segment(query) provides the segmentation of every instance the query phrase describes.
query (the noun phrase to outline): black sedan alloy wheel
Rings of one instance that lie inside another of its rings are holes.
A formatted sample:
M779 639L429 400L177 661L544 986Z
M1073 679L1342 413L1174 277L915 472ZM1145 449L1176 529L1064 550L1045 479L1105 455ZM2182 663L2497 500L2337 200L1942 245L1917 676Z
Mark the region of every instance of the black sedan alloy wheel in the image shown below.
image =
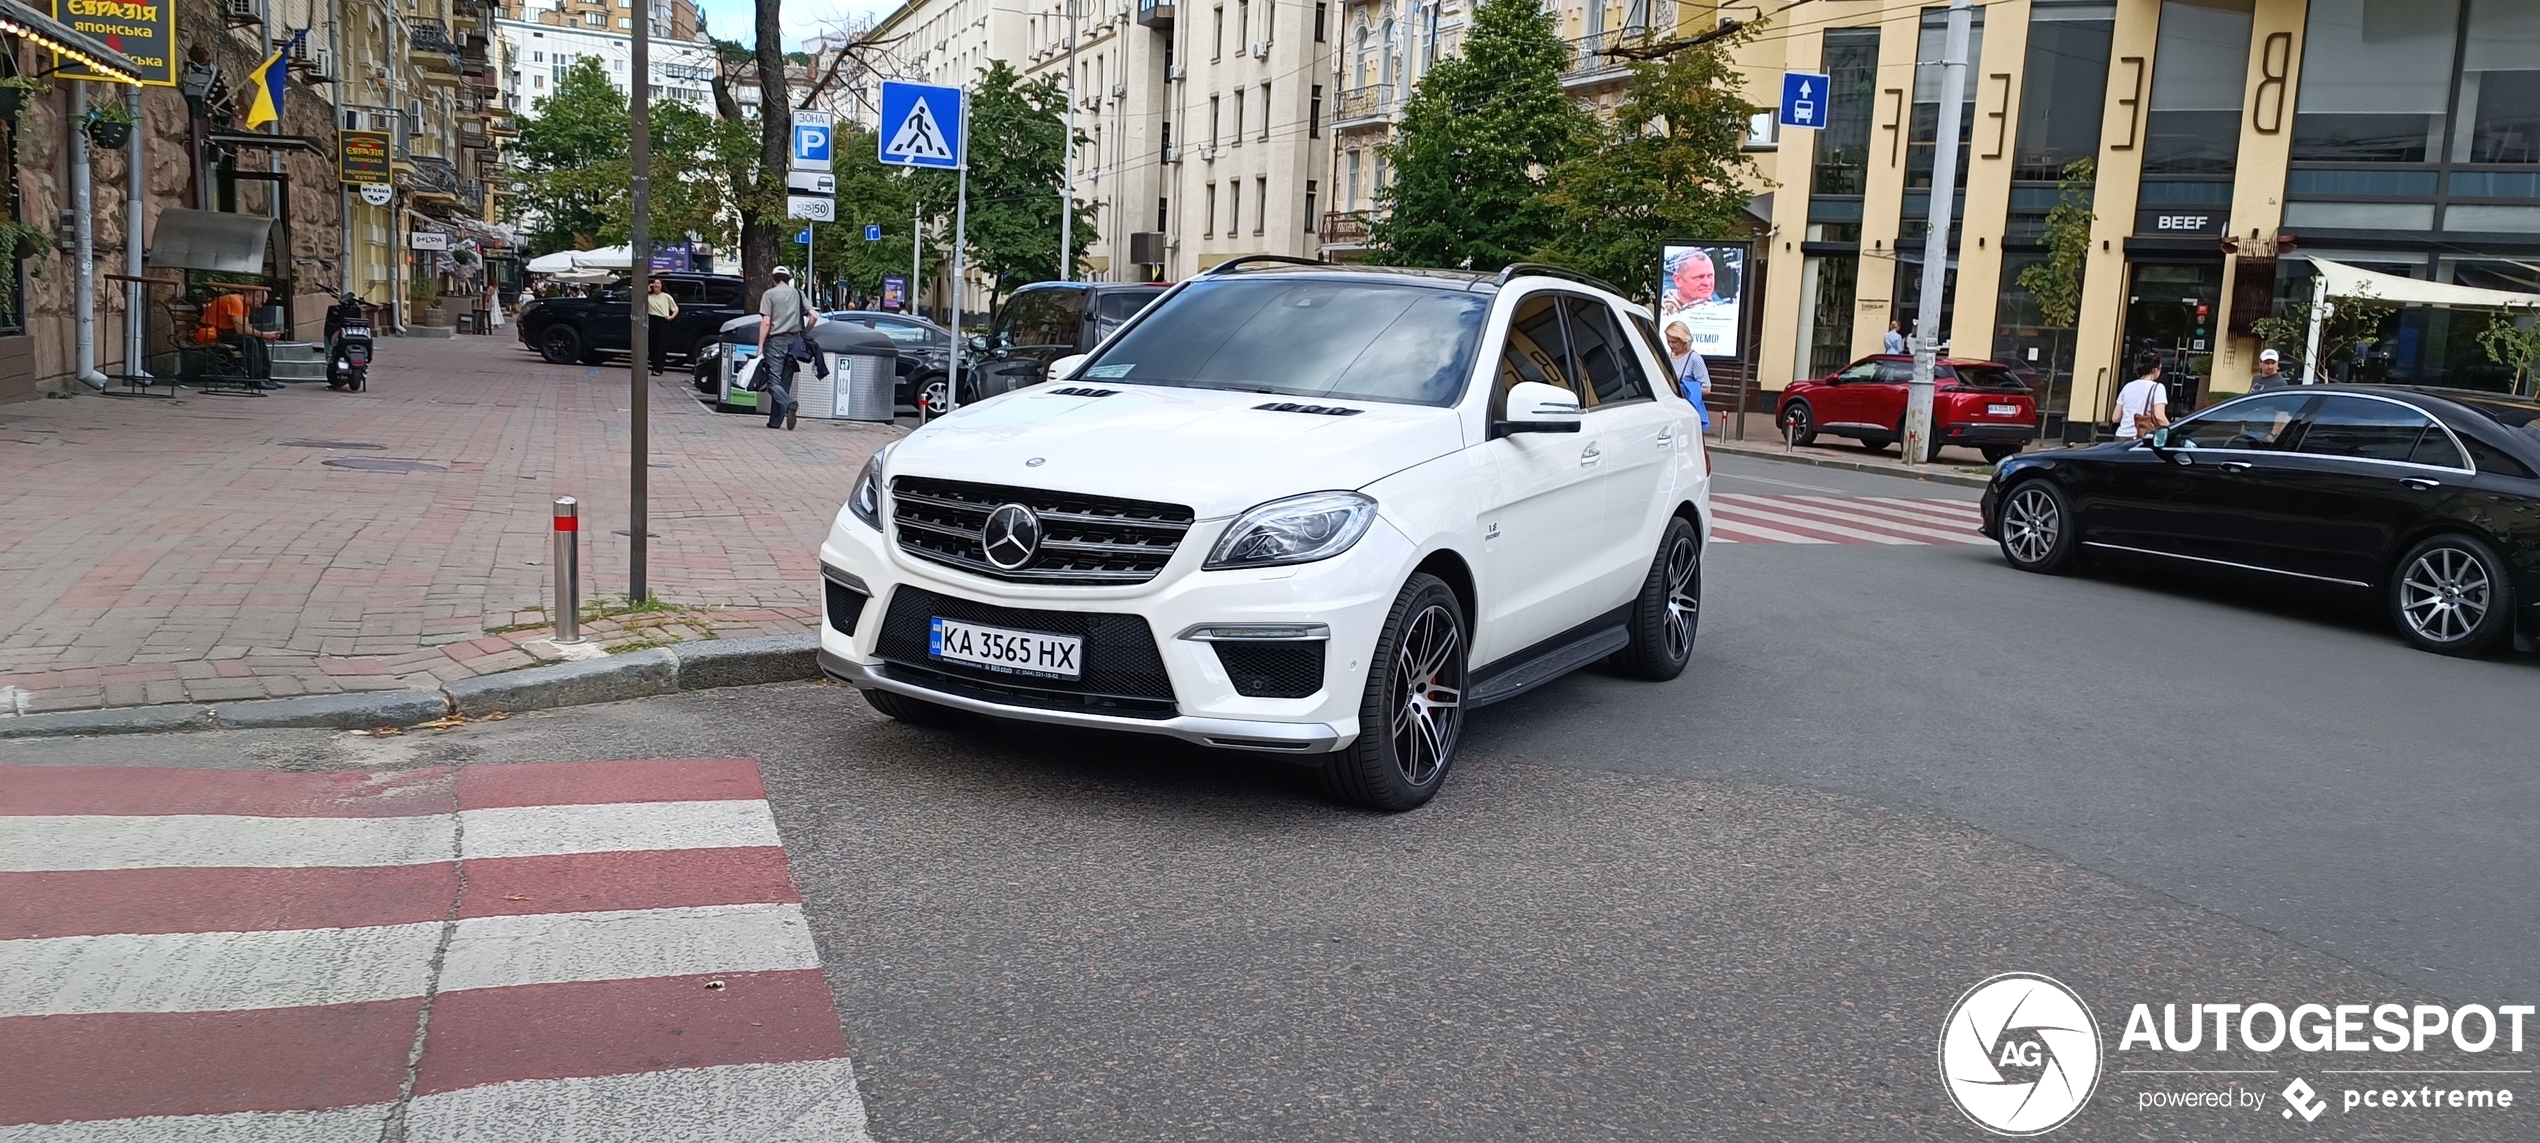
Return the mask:
M2071 560L2074 544L2069 506L2061 490L2044 480L2032 479L2015 487L2002 504L1998 541L2007 561L2020 570L2050 574L2064 570Z
M2465 535L2445 535L2422 542L2400 559L2392 581L2390 604L2397 627L2412 644L2426 651L2474 657L2492 651L2509 633L2512 610L2511 587L2503 572L2503 563L2485 543Z

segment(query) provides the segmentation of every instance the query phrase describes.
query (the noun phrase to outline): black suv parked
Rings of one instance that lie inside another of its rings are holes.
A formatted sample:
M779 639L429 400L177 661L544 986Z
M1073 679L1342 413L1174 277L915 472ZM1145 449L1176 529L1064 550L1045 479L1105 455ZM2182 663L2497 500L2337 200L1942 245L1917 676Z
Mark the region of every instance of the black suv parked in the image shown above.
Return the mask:
M629 348L629 284L621 279L591 297L539 299L525 307L517 321L521 342L551 363L598 362L609 356L623 356ZM667 356L692 363L703 349L715 344L722 323L750 312L741 277L689 272L664 272L655 275L680 306L679 316L671 320Z
M1043 282L1022 287L1006 299L985 336L972 339L979 358L971 367L962 400L966 402L1046 380L1049 363L1063 357L1087 352L1169 288L1165 283L1077 283Z

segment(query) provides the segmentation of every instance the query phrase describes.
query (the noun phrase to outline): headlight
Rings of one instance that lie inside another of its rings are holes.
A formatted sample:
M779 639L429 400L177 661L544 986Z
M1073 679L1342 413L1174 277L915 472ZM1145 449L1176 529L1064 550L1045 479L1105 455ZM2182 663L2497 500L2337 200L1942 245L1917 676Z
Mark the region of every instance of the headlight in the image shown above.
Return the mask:
M1376 501L1356 492L1336 491L1309 494L1266 503L1244 512L1227 529L1202 567L1209 570L1295 564L1321 560L1343 553L1364 535L1376 517Z
M880 511L880 486L884 456L883 452L877 451L868 461L852 490L848 507L857 518L878 531L883 529Z

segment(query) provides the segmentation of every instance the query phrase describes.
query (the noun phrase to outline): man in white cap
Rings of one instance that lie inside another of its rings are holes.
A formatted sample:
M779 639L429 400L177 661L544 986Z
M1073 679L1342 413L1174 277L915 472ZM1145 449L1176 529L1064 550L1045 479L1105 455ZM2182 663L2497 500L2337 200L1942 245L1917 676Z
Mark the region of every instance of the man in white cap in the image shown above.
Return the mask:
M2269 348L2261 351L2258 359L2257 374L2252 380L2249 391L2254 393L2294 384L2293 379L2280 373L2280 358L2277 350Z

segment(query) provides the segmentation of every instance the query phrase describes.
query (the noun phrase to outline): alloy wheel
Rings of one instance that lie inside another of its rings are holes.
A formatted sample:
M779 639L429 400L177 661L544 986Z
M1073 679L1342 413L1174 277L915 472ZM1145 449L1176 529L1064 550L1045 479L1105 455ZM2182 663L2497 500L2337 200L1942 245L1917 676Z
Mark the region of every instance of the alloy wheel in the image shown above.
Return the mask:
M2467 638L2482 624L2492 603L2493 585L2483 561L2469 551L2447 546L2428 549L2411 563L2400 584L2400 612L2415 634L2433 643L2455 643Z
M2061 533L2060 511L2052 496L2041 488L2029 487L2016 492L2005 507L2002 520L2003 544L2013 559L2023 564L2035 564L2043 561L2054 550Z
M1406 782L1417 788L1434 780L1452 752L1460 726L1462 693L1464 685L1460 627L1454 615L1442 604L1430 604L1406 625L1395 656L1392 690L1396 700L1391 732L1395 760Z
M1665 574L1667 585L1666 616L1663 630L1665 650L1670 661L1680 661L1689 657L1694 639L1700 601L1698 552L1692 539L1680 537L1669 549Z
M1805 405L1793 405L1785 413L1785 422L1786 436L1795 438L1809 435L1811 429L1810 414Z

